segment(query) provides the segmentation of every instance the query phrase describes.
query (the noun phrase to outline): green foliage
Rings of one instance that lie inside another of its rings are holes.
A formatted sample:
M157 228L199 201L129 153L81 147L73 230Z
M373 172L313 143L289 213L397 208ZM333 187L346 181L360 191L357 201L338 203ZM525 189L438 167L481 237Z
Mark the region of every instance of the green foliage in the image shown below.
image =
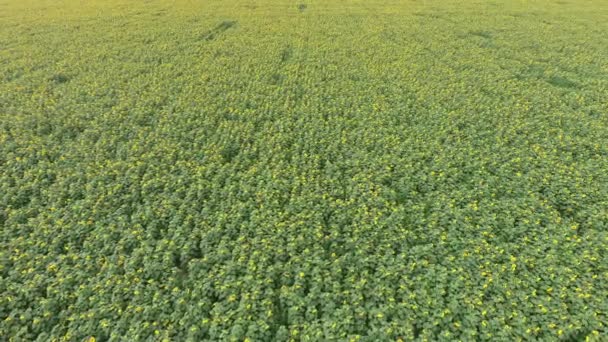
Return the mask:
M606 3L599 1L560 3L552 1L392 1L283 3L277 0L245 1L10 1L0 3L0 337L9 341L411 341L558 341L600 341L607 335L608 313L608 91Z

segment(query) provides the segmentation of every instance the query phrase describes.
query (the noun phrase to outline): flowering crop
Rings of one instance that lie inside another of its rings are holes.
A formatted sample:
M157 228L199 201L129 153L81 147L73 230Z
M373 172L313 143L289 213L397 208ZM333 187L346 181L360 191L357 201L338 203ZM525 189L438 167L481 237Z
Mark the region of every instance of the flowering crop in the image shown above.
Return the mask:
M328 1L228 0L74 1L0 0L0 337L9 341L408 341L519 341L528 340L601 341L608 333L608 6L605 1L485 0Z

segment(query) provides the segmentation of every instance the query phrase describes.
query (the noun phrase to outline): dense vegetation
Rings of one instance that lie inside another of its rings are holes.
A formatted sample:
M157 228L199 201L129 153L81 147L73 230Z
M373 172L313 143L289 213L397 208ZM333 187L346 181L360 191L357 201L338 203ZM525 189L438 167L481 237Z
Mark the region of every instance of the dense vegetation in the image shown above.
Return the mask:
M598 341L608 334L608 5L605 1L360 0L333 1L225 0L74 1L0 0L0 337L12 341L90 341L184 340L269 341L543 340Z

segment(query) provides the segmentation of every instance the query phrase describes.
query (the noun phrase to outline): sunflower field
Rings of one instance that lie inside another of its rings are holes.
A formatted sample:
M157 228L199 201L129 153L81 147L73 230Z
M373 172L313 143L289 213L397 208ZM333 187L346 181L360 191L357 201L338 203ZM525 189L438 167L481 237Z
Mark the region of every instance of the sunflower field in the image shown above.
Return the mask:
M0 341L606 341L608 335L608 2L599 0L111 0L0 0Z

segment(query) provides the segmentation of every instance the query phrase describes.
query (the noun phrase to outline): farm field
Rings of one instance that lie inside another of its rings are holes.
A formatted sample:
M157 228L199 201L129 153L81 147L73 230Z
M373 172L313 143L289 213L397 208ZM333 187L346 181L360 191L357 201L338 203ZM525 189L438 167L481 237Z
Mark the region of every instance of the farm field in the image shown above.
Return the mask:
M599 0L414 0L223 0L76 1L0 0L0 341L606 341L608 329L608 2Z

